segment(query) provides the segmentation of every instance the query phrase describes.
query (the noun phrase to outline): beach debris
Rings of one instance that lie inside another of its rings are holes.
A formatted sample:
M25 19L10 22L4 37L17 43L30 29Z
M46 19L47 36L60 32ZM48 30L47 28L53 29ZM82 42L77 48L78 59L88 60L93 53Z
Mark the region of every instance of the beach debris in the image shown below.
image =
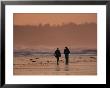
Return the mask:
M38 59L40 58L36 58L34 59Z
M96 58L94 57L89 57L93 59L92 63L93 62L96 62Z
M91 57L89 58L94 58L95 60L95 57Z
M31 62L35 62L37 61L33 61Z
M47 64L48 63L51 61L47 60Z
M29 59L32 60L34 59Z

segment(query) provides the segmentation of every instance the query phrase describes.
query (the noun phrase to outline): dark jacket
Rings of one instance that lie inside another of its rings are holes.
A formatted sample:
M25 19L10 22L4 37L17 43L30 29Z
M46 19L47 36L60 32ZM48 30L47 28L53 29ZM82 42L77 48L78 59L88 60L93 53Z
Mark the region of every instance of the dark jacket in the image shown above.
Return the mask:
M70 54L70 53L69 49L64 49L64 54Z
M56 50L54 54L56 58L57 57L61 57L61 55L60 50Z

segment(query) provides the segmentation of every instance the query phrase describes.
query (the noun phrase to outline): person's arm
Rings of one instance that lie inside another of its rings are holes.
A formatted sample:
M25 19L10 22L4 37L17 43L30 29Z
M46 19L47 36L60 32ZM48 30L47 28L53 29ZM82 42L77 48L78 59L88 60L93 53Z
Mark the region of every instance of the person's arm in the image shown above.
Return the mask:
M64 55L65 53L65 48L64 50Z
M54 56L56 56L56 50L54 53Z
M60 58L61 56L61 52L59 50Z
M70 55L70 51L69 49L69 53Z

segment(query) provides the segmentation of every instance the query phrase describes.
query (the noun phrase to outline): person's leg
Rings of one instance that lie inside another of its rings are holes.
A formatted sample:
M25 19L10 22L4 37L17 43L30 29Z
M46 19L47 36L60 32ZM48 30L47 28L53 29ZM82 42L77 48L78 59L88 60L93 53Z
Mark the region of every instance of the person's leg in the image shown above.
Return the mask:
M57 57L57 65L59 65L59 57Z
M66 64L66 54L65 56L65 66Z
M68 55L65 55L66 63L64 64L68 65Z
M68 59L66 57L66 65L68 65Z
M68 64L69 60L68 62L69 56L67 54L67 66Z

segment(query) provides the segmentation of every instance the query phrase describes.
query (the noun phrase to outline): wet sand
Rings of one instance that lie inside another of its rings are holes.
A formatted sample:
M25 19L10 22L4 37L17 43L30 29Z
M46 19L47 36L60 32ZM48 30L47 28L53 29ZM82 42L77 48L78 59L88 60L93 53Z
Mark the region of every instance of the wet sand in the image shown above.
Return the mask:
M97 60L96 56L76 56L72 58L69 58L69 65L67 66L64 61L65 61L64 58L60 58L59 65L56 65L56 59L55 57L51 58L43 57L44 58L30 57L14 57L14 61L13 68L14 66L13 74L16 75L97 75Z

